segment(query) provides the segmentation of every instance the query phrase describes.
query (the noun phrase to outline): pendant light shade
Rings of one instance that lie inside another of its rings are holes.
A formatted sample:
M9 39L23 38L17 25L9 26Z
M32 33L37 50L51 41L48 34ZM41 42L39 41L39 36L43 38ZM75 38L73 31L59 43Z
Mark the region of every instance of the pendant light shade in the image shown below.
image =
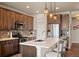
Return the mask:
M44 14L48 14L48 12L47 3L45 1L45 5Z
M56 2L54 2L54 12L53 19L56 20L57 19L56 10Z
M57 15L53 15L53 19L56 20L57 19Z
M51 19L53 17L52 8L52 2L50 2L50 14L49 15Z
M52 2L50 2L50 12L49 12L47 7L47 3L45 1L45 5L44 14L48 15L49 13L49 17L54 19L55 21L57 19L56 10L56 2L53 3L53 11L52 8Z
M53 17L53 13L50 13L49 17L50 16L51 19Z
M48 8L45 7L44 14L48 14Z

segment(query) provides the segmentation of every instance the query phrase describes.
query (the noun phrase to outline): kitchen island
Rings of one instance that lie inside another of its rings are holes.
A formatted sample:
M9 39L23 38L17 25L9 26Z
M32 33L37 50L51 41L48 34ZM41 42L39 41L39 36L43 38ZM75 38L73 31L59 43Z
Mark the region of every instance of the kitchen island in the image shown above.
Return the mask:
M44 57L46 52L56 45L56 43L57 43L62 39L58 38L48 38L45 40L33 40L25 42L20 43L21 46L21 50L22 56L27 57ZM34 54L35 54L35 55L34 56Z

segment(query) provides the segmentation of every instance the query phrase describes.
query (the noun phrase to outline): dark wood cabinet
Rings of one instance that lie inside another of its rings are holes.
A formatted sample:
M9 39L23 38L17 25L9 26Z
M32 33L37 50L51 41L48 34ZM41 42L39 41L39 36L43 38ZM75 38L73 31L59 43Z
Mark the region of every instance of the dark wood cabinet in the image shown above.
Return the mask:
M16 20L17 21L24 24L24 28L25 30L29 30L33 29L33 17L31 16L25 15L11 10L4 8L0 7L0 30L9 30L14 29L15 25Z
M36 57L37 56L37 52L35 51L37 51L36 47L32 46L24 46L23 44L22 49L22 56L25 57Z
M58 14L57 17L57 19L53 19L53 16L51 19L49 15L47 17L47 23L50 24L60 24L60 14Z
M14 40L13 43L13 52L14 54L19 52L19 41L18 40Z
M28 28L29 32L31 30L33 30L33 18L32 17L28 17Z
M11 15L10 10L6 9L4 9L4 20L3 18L4 22L4 29L6 30L10 30L11 28Z
M23 18L24 22L24 26L25 30L28 30L28 20L26 15L24 15L24 20Z
M61 30L68 30L69 26L69 15L67 14L62 14L62 23Z
M3 24L4 20L3 22L4 14L3 16L4 10L4 9L0 7L0 30L3 30L3 26L4 26Z
M16 53L19 53L19 44L18 39L13 39L15 40L11 40L1 41L1 56L3 57L12 55Z
M0 45L0 57L1 55L1 43Z
M15 16L15 21L16 21L20 22L21 18L21 17L20 13L17 13L16 11Z
M2 50L2 56L7 56L13 54L13 46L12 41L7 41L2 43L2 48L1 46ZM3 52L4 50L4 54Z
M10 17L10 21L11 29L14 29L15 27L16 16L16 12L10 11L11 15Z

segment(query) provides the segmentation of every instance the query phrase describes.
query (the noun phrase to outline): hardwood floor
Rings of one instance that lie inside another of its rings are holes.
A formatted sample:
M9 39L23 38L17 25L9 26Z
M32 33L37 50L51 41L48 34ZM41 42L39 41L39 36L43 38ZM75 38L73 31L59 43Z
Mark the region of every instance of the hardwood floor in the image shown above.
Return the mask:
M22 57L22 54L20 53L12 56L10 57Z
M79 43L73 43L71 49L66 51L66 57L79 57Z

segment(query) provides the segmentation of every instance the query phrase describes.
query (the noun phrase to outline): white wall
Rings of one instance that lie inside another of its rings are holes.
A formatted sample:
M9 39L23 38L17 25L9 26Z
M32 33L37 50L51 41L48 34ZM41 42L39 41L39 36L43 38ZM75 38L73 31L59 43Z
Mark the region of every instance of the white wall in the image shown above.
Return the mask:
M79 29L73 30L73 26L78 25L79 25L79 19L72 19L72 26L71 35L72 43L79 43ZM75 17L75 15L79 14L79 11L75 11L71 13L72 17Z
M34 17L34 30L36 31L37 35L37 40L42 39L40 40L45 40L46 39L47 31L47 16L43 14L35 14Z
M71 33L72 37L72 43L79 43L79 29L73 30L73 28ZM75 19L73 19L72 22L72 27L76 25L79 25L79 20Z

